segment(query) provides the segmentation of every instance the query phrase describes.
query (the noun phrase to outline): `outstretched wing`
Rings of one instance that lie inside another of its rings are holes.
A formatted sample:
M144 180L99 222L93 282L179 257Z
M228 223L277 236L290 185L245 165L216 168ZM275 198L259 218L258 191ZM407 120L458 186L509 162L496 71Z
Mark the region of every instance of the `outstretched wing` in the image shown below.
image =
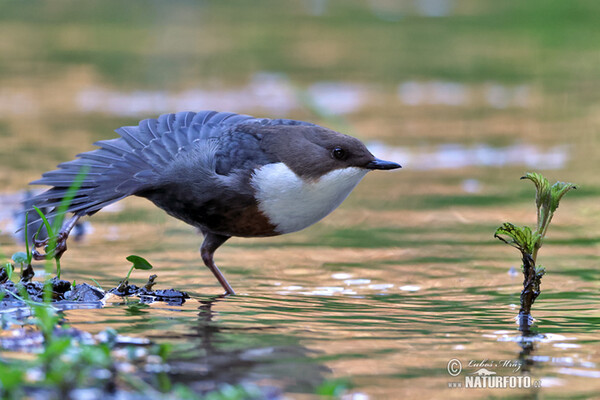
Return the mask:
M115 130L121 137L94 143L99 149L79 154L75 160L59 164L59 169L45 173L42 178L30 184L54 186L33 198L30 202L38 207L54 209L47 216L56 215L56 207L60 204L81 171L87 170L86 175L82 177L77 192L65 211L81 215L90 215L110 204L129 196L161 184L161 179L165 179L164 171L169 170L173 160L182 154L201 147L207 159L214 157L213 172L226 175L234 169L243 168L256 154L255 149L257 137L249 138L243 131L235 128L248 124L269 125L313 125L305 122L282 119L259 119L246 115L225 112L203 111L197 113L189 112L162 115L157 119L145 119L136 126L126 126Z

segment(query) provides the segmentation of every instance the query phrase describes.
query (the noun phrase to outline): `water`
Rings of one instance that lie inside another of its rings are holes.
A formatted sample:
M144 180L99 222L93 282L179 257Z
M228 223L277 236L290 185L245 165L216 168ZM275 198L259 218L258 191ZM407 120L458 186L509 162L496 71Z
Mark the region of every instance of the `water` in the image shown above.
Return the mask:
M323 381L338 378L351 380L353 393L375 398L417 397L422 398L553 393L590 396L600 390L600 366L595 351L600 342L597 335L596 270L597 239L579 244L568 218L578 207L566 197L560 211L568 214L554 226L550 242L542 249L540 259L550 273L543 278L542 294L533 307L537 336L524 344L515 321L522 278L510 273L511 266L518 267L518 253L492 240L497 208L484 206L434 210L414 210L358 206L369 193L390 182L399 182L412 172L370 174L344 206L320 224L301 233L269 239L234 239L217 252L217 261L239 295L231 298L219 298L220 286L202 265L196 249L201 241L192 229L174 220L161 218L143 201L128 201L122 214L100 214L92 232L82 243L72 244L63 261L66 278L88 281L93 277L105 286L115 285L128 269L124 257L130 253L141 254L154 263L160 287L176 287L193 295L182 307L162 304L141 305L135 300L110 299L104 309L66 311L66 318L70 325L95 334L109 326L126 335L175 344L171 374L175 382L185 382L200 391L218 383L255 383L291 394L312 393ZM538 387L527 389L464 389L447 387L480 370L479 364L500 375L529 376ZM509 221L530 220L531 203L503 209ZM145 210L155 221L111 223L113 216L134 218ZM447 373L448 363L455 358L463 364L458 378ZM135 283L143 284L147 276L141 270L133 273ZM106 236L118 228L117 238Z
M155 266L159 288L175 287L193 296L181 306L139 303L136 299L109 298L104 308L66 310L64 319L72 326L94 334L110 326L124 335L173 345L169 375L199 392L224 384L253 383L289 398L312 398L324 382L348 382L347 399L435 398L594 398L600 391L598 292L600 244L598 157L598 71L593 61L600 36L593 2L578 2L580 8L534 1L523 5L488 2L421 1L401 7L389 2L306 2L296 8L273 1L269 7L199 3L175 7L133 3L117 17L110 11L117 6L108 0L95 8L29 9L24 5L2 11L6 44L0 47L0 168L0 248L5 255L22 249L11 235L18 202L27 183L100 140L114 137L113 129L165 112L206 108L227 109L261 116L305 119L348 132L364 140L376 156L403 164L401 171L370 173L337 211L315 226L295 234L263 239L232 239L216 252L216 262L239 295L221 299L221 288L199 258L200 237L191 227L172 219L142 199L128 199L92 217L83 240L70 243L62 262L63 278L113 287L128 273L128 254L144 256ZM534 329L523 338L515 321L522 284L519 253L493 238L493 231L504 222L535 225L534 185L517 179L529 170L541 171L551 179L577 182L581 187L563 198L538 259L549 271L542 281L542 293L533 306ZM468 379L495 372L496 376L531 377L530 389L466 388ZM143 285L149 273L134 271L132 282Z

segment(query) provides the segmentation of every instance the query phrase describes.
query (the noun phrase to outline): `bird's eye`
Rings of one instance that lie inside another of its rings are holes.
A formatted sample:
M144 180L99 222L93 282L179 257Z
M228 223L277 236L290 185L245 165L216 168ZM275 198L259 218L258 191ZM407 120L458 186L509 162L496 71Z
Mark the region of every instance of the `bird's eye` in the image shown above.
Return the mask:
M346 151L339 147L336 147L332 152L332 154L335 159L342 160L346 158Z

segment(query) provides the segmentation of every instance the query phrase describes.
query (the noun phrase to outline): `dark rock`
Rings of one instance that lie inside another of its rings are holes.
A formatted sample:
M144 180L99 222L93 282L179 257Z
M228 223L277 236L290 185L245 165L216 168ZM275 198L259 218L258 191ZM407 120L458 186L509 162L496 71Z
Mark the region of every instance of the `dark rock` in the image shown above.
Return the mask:
M64 293L70 290L71 290L71 282L63 280L61 280L56 277L53 277L50 282L52 285L52 289L55 294L64 295Z
M7 280L8 282L8 275L5 267L4 267L0 269L0 284L4 284Z
M81 302L93 302L100 301L104 298L106 293L101 289L86 283L82 283L74 286L74 288L69 292L65 293L65 300Z
M141 302L149 304L157 301L161 301L165 302L170 305L182 305L190 296L185 292L180 291L172 289L149 291L145 290L143 287L138 294Z
M30 299L31 300L40 302L43 301L44 285L42 282L36 281L31 281L22 284L26 291ZM17 290L21 289L17 287Z
M128 296L135 295L139 292L140 288L135 285L129 285L128 282L124 281L117 287L109 290L109 294L110 293L120 296Z
M21 275L21 282L29 282L33 278L35 273L31 264L29 264L22 270Z

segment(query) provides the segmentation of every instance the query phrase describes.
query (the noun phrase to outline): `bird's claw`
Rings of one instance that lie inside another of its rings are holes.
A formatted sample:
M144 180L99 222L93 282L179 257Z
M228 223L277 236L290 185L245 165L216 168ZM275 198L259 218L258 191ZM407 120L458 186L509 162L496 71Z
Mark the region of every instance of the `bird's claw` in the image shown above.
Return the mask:
M50 242L50 237L42 240L33 239L34 249L31 254L35 260L43 260L51 258L61 259L60 258L67 248L66 240L68 236L68 233L60 231L55 238L55 245L53 249L48 249L48 245ZM46 253L42 253L37 249L43 247L45 252Z
M48 245L49 239L47 238L43 240L39 240L34 237L33 240L33 244L35 248L38 248L44 246Z

